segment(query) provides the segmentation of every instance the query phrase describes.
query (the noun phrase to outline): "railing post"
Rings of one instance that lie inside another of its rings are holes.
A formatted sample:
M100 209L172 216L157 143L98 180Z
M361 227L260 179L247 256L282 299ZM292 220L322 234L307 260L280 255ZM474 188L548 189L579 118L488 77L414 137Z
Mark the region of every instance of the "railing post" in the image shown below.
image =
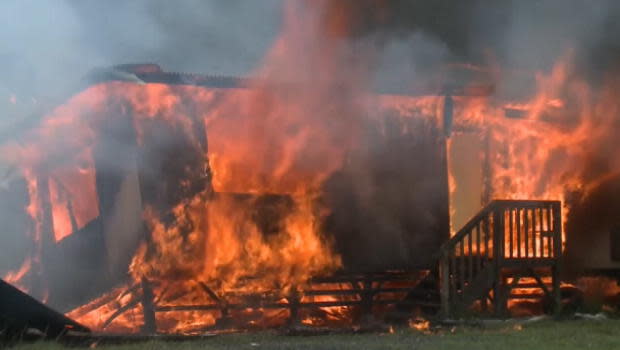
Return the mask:
M443 318L459 312L461 306L466 307L472 298L479 298L483 288L486 293L492 287L494 297L492 301L494 313L497 317L506 317L508 309L508 301L511 289L519 282L517 278L510 283L503 272L508 263L517 263L516 259L522 259L524 264L521 269L527 267L530 259L543 262L547 268L552 267L553 289L552 295L555 313L559 312L561 307L560 279L562 258L562 225L561 202L522 200L500 200L492 202L469 222L442 248L439 262L440 278L441 311ZM483 265L475 269L473 260L474 243L478 254L484 243L485 257ZM549 239L549 255L540 253L545 246L545 238ZM535 250L530 252L529 240ZM481 232L485 238L479 243ZM480 277L479 271L484 271L485 275ZM514 242L515 228L517 243Z
M450 294L450 281L449 260L449 255L442 252L439 269L440 277L440 287L441 309L441 315L443 318L447 318L451 316L451 312L450 305L452 301Z
M504 222L504 207L497 204L493 210L493 247L494 269L494 311L497 317L501 317L505 315L506 304L503 281L502 278L502 269L504 254L505 227Z
M553 204L553 235L554 261L552 269L553 298L554 306L554 314L559 314L561 307L561 301L560 278L561 271L560 267L562 258L562 225L561 202L557 202Z

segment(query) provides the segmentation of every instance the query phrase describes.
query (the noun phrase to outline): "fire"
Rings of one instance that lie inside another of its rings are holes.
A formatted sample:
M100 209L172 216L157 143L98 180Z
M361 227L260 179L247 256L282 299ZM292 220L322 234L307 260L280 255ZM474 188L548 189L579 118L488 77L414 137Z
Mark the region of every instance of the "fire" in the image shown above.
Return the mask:
M612 97L617 82L612 79L601 88L595 89L575 74L570 55L561 58L549 74L538 73L536 91L530 100L518 102L513 101L505 102L497 101L489 97L473 98L457 97L455 122L458 129L477 130L481 137L489 138L485 156L490 158L490 165L484 175L489 181L489 198L510 199L526 198L552 200L560 200L564 204L563 221L567 222L572 205L572 194L580 193L585 197L602 181L618 171L614 169L614 160L609 160L609 170L592 172L592 160L600 150L599 144L612 142L610 132L617 107Z
M296 8L286 18L284 34L274 45L259 75L268 77L274 74L271 70L277 69L278 77L286 79L291 83L275 84L267 79L245 91L233 90L223 94L220 100L201 110L207 132L209 165L212 172L212 194L208 189L182 201L173 209L174 225L165 225L156 211L147 211L146 218L151 230L151 242L142 246L129 268L135 279L145 277L153 281L165 281L173 276L186 276L213 286L215 292L236 291L244 293L262 293L277 285L283 294L304 283L312 276L340 268L340 260L333 252L328 241L321 235L320 224L327 211L316 201L322 183L331 173L341 167L347 150L352 146L356 133L355 110L359 109L357 100L335 91L337 82L327 76L316 78L303 75L291 59L296 57L309 65L307 72L322 70L326 74L341 67L330 67L328 57L336 54L328 41L316 41L313 21L298 22ZM252 216L266 201L278 211L267 226L276 233L266 235L265 227ZM305 54L306 48L298 47L300 43L320 46L327 57L315 57ZM149 99L149 107L158 106L172 107L176 102L175 97ZM194 228L189 232L183 232L188 227ZM341 75L333 71L335 77Z
M576 286L583 291L585 302L588 306L597 305L605 307L609 306L616 309L618 308L618 302L620 298L620 286L617 281L611 278L601 277L581 277L576 282Z
M251 217L252 204L258 199L253 199L247 204L241 203L233 196L218 194L215 199L206 204L203 197L194 198L187 206L183 204L174 209L174 213L177 218L177 225L168 228L152 212L147 212L147 221L151 222L153 243L157 253L149 252L147 246L143 246L135 257L130 269L136 279L144 276L154 280L173 277L177 273L207 282L218 281L222 290L234 289L242 278L252 276L263 277L256 286L246 285L245 290L257 289L265 285L277 285L288 287L302 283L311 276L339 264L337 258L329 254L329 249L318 235L317 220L314 218L312 204L299 202L284 221L278 236L269 241L264 239L264 235ZM193 225L197 229L189 234L181 232L181 228ZM202 256L204 260L196 262L196 257Z
M305 312L301 321L302 324L313 326L335 326L350 325L355 316L355 307L349 306L323 306L317 308L315 312ZM360 298L356 295L319 295L304 295L299 301L309 303L327 303L358 302ZM322 290L351 291L351 286L343 283L326 283L319 286L313 286L303 291L306 292L320 292Z
M409 327L423 333L428 333L430 329L430 321L427 320L422 318L415 318L409 320Z
M114 167L116 158L97 148L109 129L119 125L131 135L120 141L136 140L123 151L138 153L136 158L149 164L148 149L161 156L156 139L182 138L188 154L163 154L171 159L192 160L171 179L157 178L177 170L158 163L155 179L167 185L145 195L143 217L148 229L129 265L130 282L68 314L94 328L135 333L146 319L145 292L136 287L147 280L158 300L158 331L195 333L232 318L256 326L281 324L289 315L285 307L295 302L295 294L313 290L308 281L313 276L334 273L344 264L321 226L331 210L322 202L323 186L328 178L351 161L350 154L361 147L365 123L390 116L399 121L399 134L423 133L402 120L425 120L431 126L441 125L443 95L418 97L373 94L369 89L368 62L352 60L356 56L340 44L352 24L344 17L321 18L320 6L292 2L286 5L283 30L254 76L260 77L244 88L213 88L113 82L92 86L52 112L26 138L33 142L11 144L2 149L2 156L22 167L31 199L27 211L35 224L31 235L38 248L32 257L6 279L17 284L40 261L42 241L62 242L103 213L99 207L96 162L106 170ZM455 96L454 133L473 132L488 142L484 157L490 163L484 174L489 198L562 200L566 221L571 212L570 194L578 191L586 195L603 180L619 172L615 158L598 174L588 172L598 150L612 143L613 116L618 107L613 92L616 82L610 82L603 91L595 91L573 74L570 57L563 57L549 74L537 73L536 94L528 101L500 101L494 96ZM346 306L322 306L318 315L304 314L300 322L313 325L353 319L354 309ZM354 297L314 295L300 297L300 301L313 303L358 302ZM430 329L428 320L412 319L409 327L422 331ZM452 194L460 188L454 174L447 179ZM255 303L255 295L263 296L273 308ZM533 229L541 235L550 228L546 222ZM379 135L395 132L379 122ZM228 304L255 306L232 310ZM351 286L333 285L334 290L348 290ZM444 138L448 152L454 144ZM179 305L199 306L194 311Z
M121 288L118 288L101 297L94 300L89 303L71 311L67 316L77 319L95 329L104 329L109 331L123 333L138 332L141 324L143 323L143 315L141 307L132 294L127 292ZM116 319L114 323L107 321L112 317L120 310L128 306L136 306L130 308Z
M355 65L341 65L342 58L337 46L317 34L322 31L316 20L300 20L297 16L306 5L287 5L283 34L276 42L257 75L265 78L250 88L221 91L184 86L172 87L157 84L141 85L114 83L91 88L67 104L75 112L90 104L96 112L84 129L89 135L110 115L97 98L103 95L120 107L119 115L132 114L138 146L147 146L152 120L162 120L178 129L197 150L201 147L193 132L194 120L203 121L207 131L208 151L205 155L206 175L213 185L178 201L170 212L172 220L156 206L147 206L144 216L149 229L149 239L140 246L130 266L130 272L135 282L147 278L161 294L182 279L203 283L219 295L230 293L266 293L275 288L283 295L303 285L312 276L333 271L342 265L321 231L321 224L328 211L318 200L323 182L334 171L341 168L348 150L356 143L363 103L358 86L351 81ZM59 184L55 182L51 189L57 241L75 229L66 221L68 201L57 193ZM176 315L158 321L159 326L168 331L186 331L196 325L213 324L213 316L198 312L182 312L183 325L171 321ZM103 308L86 314L76 310L76 318L103 328L102 319L110 316L109 301ZM257 222L256 211L265 206L276 211L267 223ZM97 136L95 132L88 140L74 140L90 148ZM211 301L203 294L188 301L195 303ZM316 51L319 55L308 55L308 44ZM197 107L191 111L185 108L189 101ZM84 181L92 183L86 169ZM298 68L301 61L307 65L303 71ZM87 213L96 212L96 208L88 208ZM270 79L277 76L283 82ZM119 318L120 325L128 322Z
M35 175L29 169L25 169L22 174L25 177L30 200L28 205L25 209L35 225L29 229L27 233L33 242L33 248L31 253L24 260L19 270L9 272L2 278L6 281L13 284L21 290L27 292L30 290L30 285L24 281L28 274L32 272L33 264L38 268L40 264L42 237L40 224L42 215L40 204L38 200L38 185ZM36 293L41 293L45 291L37 290Z
M24 291L28 291L19 283L31 269L31 260L27 259L17 271L7 273L3 278L7 282L15 285Z
M87 223L96 218L99 214L99 210L97 202L91 202L93 198L97 198L96 190L95 171L92 156L90 149L86 149L83 153L77 155L76 161L77 165L73 167L58 169L50 174L49 187L51 208L52 210L53 229L55 241L58 242L72 233L84 227Z

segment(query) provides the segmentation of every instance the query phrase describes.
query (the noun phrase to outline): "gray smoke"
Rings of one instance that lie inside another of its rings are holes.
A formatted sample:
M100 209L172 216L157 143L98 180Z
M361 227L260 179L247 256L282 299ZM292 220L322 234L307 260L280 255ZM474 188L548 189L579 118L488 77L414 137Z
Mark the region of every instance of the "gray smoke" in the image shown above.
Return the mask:
M135 1L7 0L0 3L0 99L3 106L9 93L23 99L35 98L44 100L57 98L68 90L92 68L122 63L153 62L161 64L166 70L242 75L252 70L279 30L281 0L269 0L257 2L239 1L155 1L141 0Z

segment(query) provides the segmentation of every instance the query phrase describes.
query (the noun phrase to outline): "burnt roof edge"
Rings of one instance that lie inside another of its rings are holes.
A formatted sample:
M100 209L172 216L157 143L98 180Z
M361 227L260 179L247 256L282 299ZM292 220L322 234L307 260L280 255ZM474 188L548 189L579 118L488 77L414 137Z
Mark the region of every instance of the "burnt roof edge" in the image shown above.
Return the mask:
M296 85L296 83L270 81L258 78L241 77L173 72L166 72L159 65L152 63L142 64L123 64L105 68L99 68L92 70L83 80L89 85L115 81L131 82L140 84L157 83L175 85L188 85L212 88L230 89L239 88L250 88L261 84L270 83L278 85ZM491 96L495 91L494 84L470 84L466 85L453 83L454 84L445 84L439 87L421 86L406 88L399 87L390 89L384 88L378 89L377 94L382 95L422 96L461 96L478 97Z

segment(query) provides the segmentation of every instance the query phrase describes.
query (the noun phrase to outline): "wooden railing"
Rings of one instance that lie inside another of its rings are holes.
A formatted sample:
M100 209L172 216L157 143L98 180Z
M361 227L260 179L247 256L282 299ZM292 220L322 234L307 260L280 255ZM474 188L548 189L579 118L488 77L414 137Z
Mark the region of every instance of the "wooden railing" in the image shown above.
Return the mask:
M492 288L498 288L501 277L501 269L510 266L545 267L552 266L554 275L558 273L559 259L562 253L561 203L557 201L513 200L495 200L485 207L448 241L442 247L440 253L440 266L442 310L446 315L459 306L466 307Z

